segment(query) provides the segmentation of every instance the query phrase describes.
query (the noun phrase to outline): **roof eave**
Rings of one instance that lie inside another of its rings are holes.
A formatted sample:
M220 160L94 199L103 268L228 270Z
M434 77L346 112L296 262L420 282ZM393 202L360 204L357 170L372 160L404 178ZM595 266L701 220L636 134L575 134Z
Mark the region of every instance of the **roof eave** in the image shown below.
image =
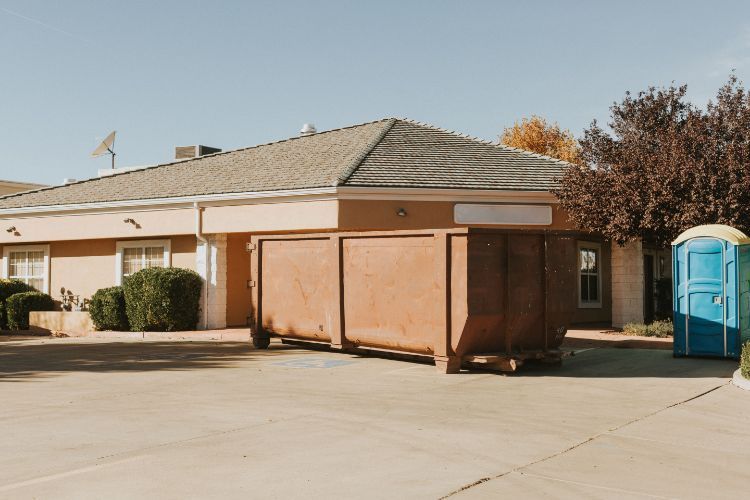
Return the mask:
M415 188L393 187L369 187L341 186L337 190L339 199L399 200L412 201L446 201L469 202L508 203L558 203L557 197L549 191L511 190L456 189L452 188Z
M196 203L204 205L230 205L330 200L392 200L415 201L444 201L490 203L559 203L552 192L543 191L456 189L339 186L275 191L229 193L162 198L41 206L0 209L0 218L26 217L77 214L117 210L141 210L175 208L187 208Z

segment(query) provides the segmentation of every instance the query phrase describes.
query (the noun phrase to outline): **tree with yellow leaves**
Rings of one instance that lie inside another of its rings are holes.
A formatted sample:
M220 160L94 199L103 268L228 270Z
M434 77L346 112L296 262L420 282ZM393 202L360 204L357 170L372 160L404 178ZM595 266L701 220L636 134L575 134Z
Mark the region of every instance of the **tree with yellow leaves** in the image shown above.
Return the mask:
M513 126L505 129L499 139L501 144L564 160L573 163L579 163L579 144L569 130L561 129L557 123L549 124L544 118L534 115L530 118L525 118L520 122L515 122Z

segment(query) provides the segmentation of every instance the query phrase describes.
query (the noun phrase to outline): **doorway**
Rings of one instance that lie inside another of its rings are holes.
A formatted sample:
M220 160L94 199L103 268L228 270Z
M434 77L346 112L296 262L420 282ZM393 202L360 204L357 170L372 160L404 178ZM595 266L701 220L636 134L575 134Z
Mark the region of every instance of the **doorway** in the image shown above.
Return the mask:
M655 256L652 254L644 254L643 257L644 283L643 299L644 309L644 323L649 324L655 320L655 283L656 279L655 270Z

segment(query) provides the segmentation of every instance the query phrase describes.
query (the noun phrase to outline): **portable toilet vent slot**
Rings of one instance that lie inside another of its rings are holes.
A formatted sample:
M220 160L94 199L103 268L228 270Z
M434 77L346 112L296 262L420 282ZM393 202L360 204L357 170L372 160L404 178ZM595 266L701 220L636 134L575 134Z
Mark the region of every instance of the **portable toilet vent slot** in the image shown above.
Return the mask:
M674 349L675 356L712 356L738 359L742 344L750 339L750 237L737 229L724 225L705 225L692 228L684 232L672 243L674 287L673 291Z

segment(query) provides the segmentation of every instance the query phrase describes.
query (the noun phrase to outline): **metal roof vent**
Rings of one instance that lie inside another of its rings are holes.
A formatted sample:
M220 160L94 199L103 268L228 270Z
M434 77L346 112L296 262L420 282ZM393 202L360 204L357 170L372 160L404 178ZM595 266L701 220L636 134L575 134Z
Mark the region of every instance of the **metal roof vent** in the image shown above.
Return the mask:
M222 151L222 149L201 145L195 145L191 146L175 146L175 159L179 160L184 159L188 159L200 157L205 155L218 153Z
M305 123L300 131L300 135L303 136L313 135L313 134L317 133L317 131L313 123Z
M77 179L73 178L65 178L63 181L63 185L71 184L77 182Z

